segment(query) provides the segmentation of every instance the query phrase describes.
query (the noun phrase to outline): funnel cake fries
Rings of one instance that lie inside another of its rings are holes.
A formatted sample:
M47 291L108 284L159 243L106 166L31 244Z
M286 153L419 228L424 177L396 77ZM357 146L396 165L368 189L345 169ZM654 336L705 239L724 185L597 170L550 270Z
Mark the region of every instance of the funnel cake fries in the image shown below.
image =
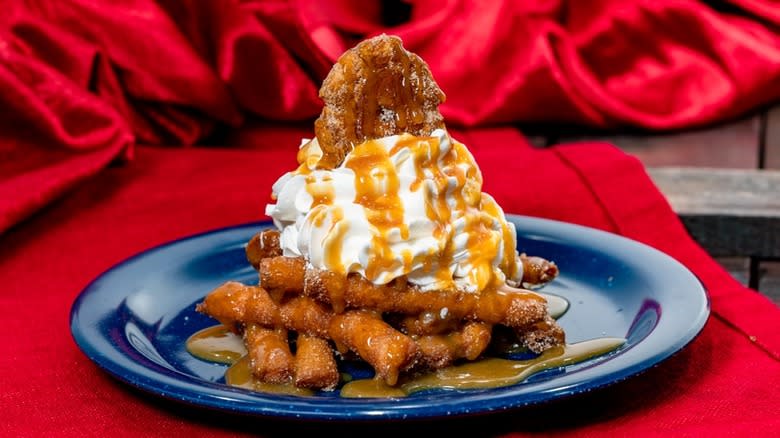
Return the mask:
M260 382L290 384L302 388L333 390L340 384L337 358L358 358L374 368L375 378L393 387L408 376L478 359L502 337L537 354L564 343L564 332L548 314L546 299L530 290L541 287L558 277L558 266L543 258L517 254L515 230L493 198L481 191L482 176L468 148L449 137L437 107L445 98L423 60L405 50L397 37L382 35L363 42L341 56L319 90L325 105L315 125L316 138L303 145L298 155L299 168L282 176L274 186L275 203L266 208L278 230L265 230L252 237L246 247L247 260L258 271L259 283L257 287L229 281L214 290L196 307L245 339L252 375ZM493 345L494 329L502 330Z
M307 267L304 258L282 256L278 241L279 231L265 230L253 236L246 249L248 259L258 270L262 287L228 282L214 290L197 307L198 311L209 315L235 332L243 332L255 377L270 383L294 382L299 387L333 389L338 382L338 371L328 339L332 341L340 354L353 353L367 362L388 385L394 385L402 372L444 368L460 359L475 360L488 348L493 324L500 324L514 329L520 343L537 353L564 342L564 332L548 315L542 298L525 290L508 287L495 291L478 294L456 291L420 291L398 280L386 285L375 285L356 274L350 274L346 279ZM555 265L541 257L527 257L523 261L524 282L529 281L533 287L541 287L558 275ZM286 344L286 331L298 333L294 358Z

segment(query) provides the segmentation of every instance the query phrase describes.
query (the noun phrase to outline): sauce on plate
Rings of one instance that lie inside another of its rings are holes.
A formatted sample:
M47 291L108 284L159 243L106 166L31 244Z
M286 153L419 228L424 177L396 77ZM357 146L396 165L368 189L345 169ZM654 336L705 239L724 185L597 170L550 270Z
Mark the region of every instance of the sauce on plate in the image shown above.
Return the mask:
M533 358L520 360L491 357L452 366L428 373L410 376L399 382L398 386L390 387L378 379L354 379L348 375L342 376L345 383L340 389L340 396L350 398L365 398L372 397L391 398L404 397L415 392L432 389L472 389L501 387L516 384L541 371L572 365L616 350L626 342L624 338L604 337L555 347ZM230 385L268 393L308 396L316 394L312 390L297 388L293 385L270 384L257 381L252 375L246 350L240 336L234 334L221 324L198 331L187 340L186 348L194 356L204 360L230 364L225 374L225 382Z

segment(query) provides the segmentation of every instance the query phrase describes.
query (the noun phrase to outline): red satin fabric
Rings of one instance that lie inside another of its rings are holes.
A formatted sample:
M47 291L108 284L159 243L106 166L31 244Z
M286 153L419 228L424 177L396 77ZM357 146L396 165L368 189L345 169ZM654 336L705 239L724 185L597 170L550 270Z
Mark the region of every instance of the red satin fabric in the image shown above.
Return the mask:
M120 2L0 0L0 104L6 110L0 122L0 233L119 157L130 157L135 143L177 146L206 142L210 134L238 127L249 117L275 121L309 120L319 113L318 86L336 58L361 38L385 31L403 37L406 47L424 57L448 98L442 109L448 124L464 126L541 121L608 127L626 125L654 129L684 128L733 117L780 97L780 14L773 1L743 0L719 3L720 11L702 2L661 0L534 1L530 2L449 0L413 1L407 11L396 2L337 0L326 2L263 0L245 1L125 0Z
M311 120L319 113L318 85L340 53L365 36L386 32L398 35L429 63L448 100L441 108L454 133L472 149L485 175L485 187L508 212L548 217L606 229L650 244L681 260L706 283L712 300L713 316L702 334L687 350L641 377L575 400L501 416L426 424L381 426L396 436L412 432L522 435L538 431L597 436L637 434L716 435L720 432L759 435L779 429L780 339L777 327L780 311L764 297L737 284L691 240L637 161L606 145L592 144L533 151L513 129L473 129L484 124L549 122L574 123L598 127L683 128L728 119L780 98L780 13L772 2L759 0L705 2L670 0L481 2L461 0L415 1L407 16L398 4L344 0L319 3L304 1L158 0L88 1L0 0L0 239L0 306L3 310L0 364L0 435L160 435L256 433L279 434L321 434L321 425L293 425L215 414L162 402L134 391L106 376L79 351L68 334L67 310L80 290L103 270L143 249L184 235L260 218L273 179L292 167L299 137L311 135ZM376 433L375 427L350 426L357 433ZM213 145L185 150L167 148L192 145Z

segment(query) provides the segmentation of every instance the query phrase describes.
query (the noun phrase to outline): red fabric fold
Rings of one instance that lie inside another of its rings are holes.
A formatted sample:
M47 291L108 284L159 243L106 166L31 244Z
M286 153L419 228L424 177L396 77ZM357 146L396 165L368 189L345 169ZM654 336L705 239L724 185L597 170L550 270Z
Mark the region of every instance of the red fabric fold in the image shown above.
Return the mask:
M18 139L25 132L45 132L47 150L102 149L101 156L87 167L100 170L113 157L130 156L135 140L148 144L189 145L207 141L214 132L240 126L246 118L285 121L309 120L319 113L318 87L338 55L361 39L383 32L402 36L407 48L424 57L448 98L441 109L450 126L543 122L571 123L601 127L630 126L654 129L685 128L732 118L780 97L780 46L778 14L770 1L746 0L718 3L719 9L699 1L602 0L590 2L542 1L533 2L454 0L396 2L237 0L212 1L132 0L121 2L4 0L0 28L0 103L10 113L0 132L0 150L6 154L0 179L0 193L15 193L0 206L0 232L37 210L90 173L75 170L63 178L57 171L20 187L14 179L36 155L35 148Z
M194 148L186 150L139 147L135 162L107 169L73 190L70 196L0 238L1 307L6 310L0 339L6 351L0 358L0 372L4 377L0 400L0 435L62 435L163 436L194 434L216 436L321 434L325 432L376 433L377 427L394 436L412 433L456 434L465 432L496 436L525 436L540 432L580 436L764 434L780 427L778 386L780 382L780 333L776 330L780 309L756 292L739 285L695 245L635 159L608 145L591 143L540 150L531 148L517 131L511 129L457 130L454 135L470 147L483 172L486 191L494 196L507 212L545 217L587 225L631 237L667 252L691 268L709 289L713 315L701 334L683 351L640 376L590 394L500 415L454 420L375 425L280 422L216 413L168 402L137 392L109 377L80 352L68 334L68 308L85 285L110 266L144 249L185 235L262 218L263 206L269 201L271 183L283 172L294 167L297 142L309 129L261 127L245 134L255 149Z
M407 48L425 58L448 99L441 109L454 133L472 149L485 175L485 187L508 212L534 215L583 224L631 237L667 252L693 270L709 288L714 313L700 337L688 349L640 377L584 397L503 416L413 426L415 432L454 433L470 429L495 435L523 435L538 431L580 435L680 433L697 436L724 430L738 434L761 434L779 428L777 388L780 384L778 308L759 294L737 284L691 240L636 160L603 143L535 150L513 129L472 129L484 125L548 122L611 128L622 126L660 130L694 127L735 117L780 98L780 12L770 0L695 1L603 0L586 2L538 0L532 2L457 0L394 2L262 0L126 0L121 2L0 0L0 180L0 307L4 308L0 373L5 377L0 395L0 435L144 435L321 432L321 426L281 424L214 414L155 400L107 377L80 352L67 334L67 310L81 288L106 268L150 246L206 229L259 219L274 179L293 166L299 137L311 137L311 120L320 112L319 85L337 56L361 39L383 32L401 36ZM221 148L136 147L138 143L159 146L213 145ZM387 426L389 432L410 433L406 425ZM358 433L374 432L372 427L351 426Z

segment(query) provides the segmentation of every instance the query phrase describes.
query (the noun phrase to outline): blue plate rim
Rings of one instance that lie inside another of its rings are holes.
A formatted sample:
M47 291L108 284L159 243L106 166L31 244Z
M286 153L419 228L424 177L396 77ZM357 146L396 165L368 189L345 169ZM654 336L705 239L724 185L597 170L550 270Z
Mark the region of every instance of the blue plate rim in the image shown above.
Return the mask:
M481 391L458 392L462 395L439 400L431 407L429 399L415 400L411 397L400 399L375 399L315 398L258 393L207 381L181 373L164 373L139 364L126 357L121 361L112 360L90 340L90 330L80 324L79 311L85 301L91 299L100 280L135 260L176 245L216 234L249 227L259 229L271 225L270 221L255 221L208 230L172 240L132 255L113 265L97 276L78 294L70 309L70 326L72 338L85 355L100 368L118 380L144 392L170 400L221 411L281 419L368 421L387 421L409 419L432 419L455 416L492 413L535 405L599 389L626 380L660 364L689 345L702 331L710 315L710 300L703 283L686 267L670 256L650 246L614 233L572 223L525 215L507 214L507 218L518 227L518 234L527 230L520 228L517 222L542 227L562 228L574 233L584 233L602 237L612 242L620 242L665 260L682 274L687 275L698 285L696 298L701 300L697 313L691 316L689 328L665 348L658 350L649 358L603 375L599 375L531 393L518 393L516 389L524 384Z

